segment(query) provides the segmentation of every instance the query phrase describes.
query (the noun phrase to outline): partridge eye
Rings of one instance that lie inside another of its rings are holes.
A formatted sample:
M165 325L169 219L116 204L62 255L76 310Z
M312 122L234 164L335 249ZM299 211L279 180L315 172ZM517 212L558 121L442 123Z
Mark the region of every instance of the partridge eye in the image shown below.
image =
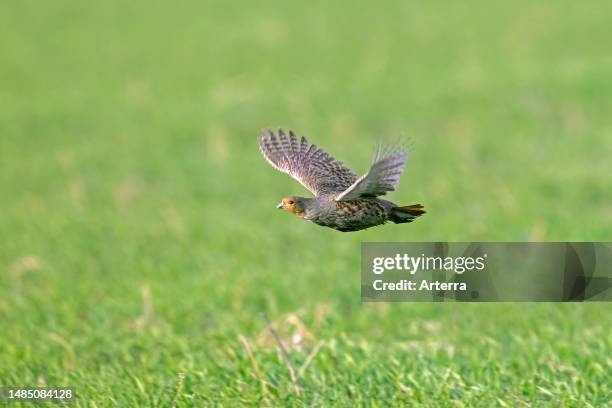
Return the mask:
M295 203L292 201L287 202L291 205L292 205Z

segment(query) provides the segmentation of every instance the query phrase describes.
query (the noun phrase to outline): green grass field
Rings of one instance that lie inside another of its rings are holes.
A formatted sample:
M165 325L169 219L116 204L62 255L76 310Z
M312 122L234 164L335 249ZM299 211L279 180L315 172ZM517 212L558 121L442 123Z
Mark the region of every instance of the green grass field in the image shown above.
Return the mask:
M393 2L378 4L194 2L45 2L27 0L0 3L0 386L74 386L77 407L290 405L297 406L612 406L612 306L608 304L362 304L360 300L360 242L365 241L606 241L612 238L612 53L612 4L603 2L503 3ZM374 144L380 137L412 139L414 148L400 187L389 198L401 204L423 203L429 212L415 223L344 234L303 222L274 208L283 195L307 193L295 181L269 167L258 152L256 138L262 127L294 128L361 173L367 169ZM272 319L297 369L312 356L298 382L299 396L275 342L266 330L262 312Z

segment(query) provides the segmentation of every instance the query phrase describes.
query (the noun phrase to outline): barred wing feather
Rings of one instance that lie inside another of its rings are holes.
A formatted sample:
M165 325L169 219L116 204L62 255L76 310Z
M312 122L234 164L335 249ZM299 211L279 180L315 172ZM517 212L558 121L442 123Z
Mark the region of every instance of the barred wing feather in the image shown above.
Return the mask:
M407 159L407 150L404 148L399 148L393 149L389 148L385 149L379 146L374 156L373 162L368 172L355 181L350 187L335 197L336 201L347 201L367 197L376 197L384 195L388 192L394 191L399 182L400 177L403 171L405 163Z
M280 128L276 135L271 129L262 133L259 138L259 147L264 157L275 169L288 174L317 196L335 195L345 190L358 179L356 174L341 162L336 160L326 152L315 145L310 145L304 136L299 141L292 130L287 134Z

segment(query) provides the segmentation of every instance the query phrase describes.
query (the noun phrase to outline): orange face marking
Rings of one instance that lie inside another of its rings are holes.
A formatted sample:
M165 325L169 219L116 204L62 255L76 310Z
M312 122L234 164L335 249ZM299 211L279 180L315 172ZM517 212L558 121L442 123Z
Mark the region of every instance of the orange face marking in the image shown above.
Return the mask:
M304 214L299 207L298 203L296 198L292 197L286 197L282 200L283 204L283 208L282 209L287 212L294 214L300 218L304 218Z

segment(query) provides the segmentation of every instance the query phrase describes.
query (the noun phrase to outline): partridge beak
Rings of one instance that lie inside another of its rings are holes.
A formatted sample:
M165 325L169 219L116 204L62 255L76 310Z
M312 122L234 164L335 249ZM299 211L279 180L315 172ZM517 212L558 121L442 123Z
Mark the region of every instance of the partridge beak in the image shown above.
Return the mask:
M277 206L276 208L279 209L284 209L284 203L281 201Z

